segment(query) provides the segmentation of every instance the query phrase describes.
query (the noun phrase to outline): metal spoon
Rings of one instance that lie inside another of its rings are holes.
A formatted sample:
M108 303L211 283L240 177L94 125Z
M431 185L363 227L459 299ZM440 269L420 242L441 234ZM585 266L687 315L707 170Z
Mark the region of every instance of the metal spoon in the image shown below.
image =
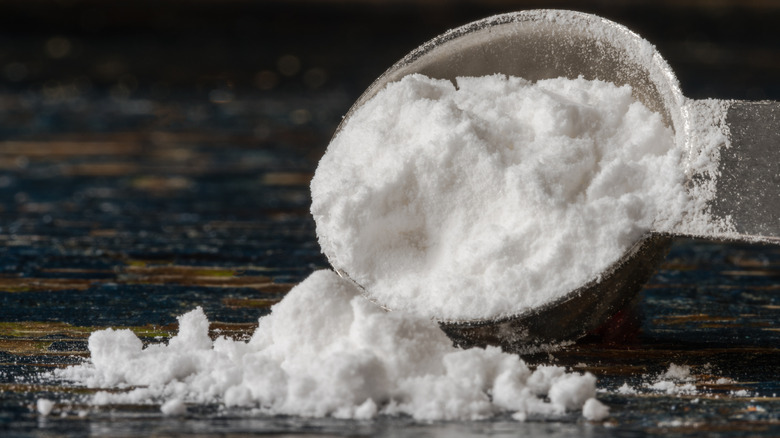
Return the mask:
M697 152L698 110L720 111L729 142L721 148L715 197L708 206L713 217L728 220L732 227L727 230L713 230L700 238L780 242L780 104L775 102L715 101L692 101L683 96L673 71L649 43L625 27L597 16L572 11L550 10L533 10L493 16L447 32L420 46L390 68L371 85L350 109L341 126L363 104L387 84L413 73L453 80L459 76L478 76L499 73L535 80L559 77L597 79L632 86L635 97L651 109L660 113L675 133L677 146L684 149L692 159ZM674 235L652 232L647 234L602 274L559 299L517 315L495 320L463 321L441 321L441 327L460 346L499 345L508 351L528 351L576 339L598 327L632 301L666 254ZM690 188L712 176L689 170L687 175Z

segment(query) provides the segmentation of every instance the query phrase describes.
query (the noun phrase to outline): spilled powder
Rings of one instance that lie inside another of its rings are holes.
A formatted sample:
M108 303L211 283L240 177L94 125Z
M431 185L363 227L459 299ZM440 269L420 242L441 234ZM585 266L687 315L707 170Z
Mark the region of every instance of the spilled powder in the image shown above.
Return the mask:
M397 312L386 312L364 299L354 285L331 271L317 271L289 292L283 301L274 306L270 315L262 318L249 342L208 337L208 320L200 308L179 317L179 333L167 343L146 346L129 330L102 330L89 337L90 362L54 372L55 376L95 388L123 388L127 391L101 391L90 397L91 404L137 403L161 404L164 415L186 414L186 403L220 403L230 407L247 407L261 414L368 419L381 415L408 415L419 420L480 419L507 412L517 419L559 415L588 406L583 413L589 418L601 418L608 412L594 400L596 379L592 374L567 373L563 367L541 366L532 371L520 358L493 348L456 349L434 321Z
M686 365L679 365L671 363L669 367L660 377L662 378L681 381L691 380L691 370L690 366Z
M730 378L713 376L716 371L708 364L702 365L694 374L690 365L681 365L670 363L668 369L653 376L646 376L643 382L634 388L626 382L612 392L627 396L640 394L644 395L663 393L669 396L690 396L701 395L713 398L718 398L722 396L737 397L747 397L755 395L746 389L736 390L730 389L735 386L743 384ZM585 411L583 406L583 416Z
M691 374L691 368L686 365L679 365L671 363L666 371L662 373L652 382L647 383L646 387L652 390L665 393L671 395L681 394L692 395L699 393L695 384L695 380Z
M681 150L675 146L673 131L664 125L662 118L632 97L631 88L601 81L559 78L534 82L501 75L457 79L456 83L412 74L380 91L349 118L329 146L312 180L312 206L319 242L332 265L364 287L369 297L388 308L446 320L483 319L515 314L551 301L596 278L649 230L666 231L680 225L693 203L686 192Z

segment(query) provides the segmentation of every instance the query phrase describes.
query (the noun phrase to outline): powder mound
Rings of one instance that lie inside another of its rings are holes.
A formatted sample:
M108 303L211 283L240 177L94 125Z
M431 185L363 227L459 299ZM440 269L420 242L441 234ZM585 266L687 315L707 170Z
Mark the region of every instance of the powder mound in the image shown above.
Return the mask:
M94 332L89 339L91 362L53 372L58 377L96 388L126 388L126 391L99 391L88 401L93 404L132 403L159 403L164 415L185 415L188 403L221 403L230 407L245 407L267 414L367 419L382 415L408 415L419 420L465 420L487 418L502 412L513 412L516 418L556 415L579 409L595 392L595 378L590 374L566 373L562 367L544 366L532 371L519 357L501 352L498 348L458 350L432 320L393 312L387 313L360 296L356 286L331 271L318 271L290 291L284 300L274 306L271 315L263 317L249 342L219 338L212 341L208 336L208 320L200 307L179 318L179 333L166 344L143 345L130 330L109 330Z
M648 230L666 230L678 224L689 201L683 185L684 176L672 131L664 125L662 118L633 98L631 88L595 80L557 78L535 82L501 75L457 79L456 83L413 74L389 85L353 114L330 144L311 181L312 207L319 243L332 265L364 287L368 295L382 305L432 318L456 320L490 318L519 313L555 299L597 277Z

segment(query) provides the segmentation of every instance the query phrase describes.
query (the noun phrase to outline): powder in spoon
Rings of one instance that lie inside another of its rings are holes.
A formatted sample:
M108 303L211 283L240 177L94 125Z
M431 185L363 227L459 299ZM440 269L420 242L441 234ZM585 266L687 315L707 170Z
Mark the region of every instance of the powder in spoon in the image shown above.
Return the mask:
M659 116L634 98L630 87L594 80L557 78L535 82L501 75L457 79L456 83L412 74L378 92L347 120L320 162L311 185L312 206L319 242L334 268L346 273L381 305L439 319L480 319L515 314L551 301L597 277L648 230L667 230L679 223L689 201L673 133Z

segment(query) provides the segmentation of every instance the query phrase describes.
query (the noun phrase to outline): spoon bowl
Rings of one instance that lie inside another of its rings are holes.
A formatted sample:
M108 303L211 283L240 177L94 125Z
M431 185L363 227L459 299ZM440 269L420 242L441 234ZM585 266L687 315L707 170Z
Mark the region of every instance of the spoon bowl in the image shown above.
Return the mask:
M659 113L674 133L676 145L689 157L694 153L690 142L696 130L692 126L691 105L684 97L673 71L651 44L623 26L594 15L564 10L532 10L493 16L449 31L420 46L387 70L363 93L349 111L337 130L341 129L353 113L388 84L414 73L454 81L456 77L501 74L521 77L532 81L561 77L573 79L580 77L631 86L634 97L650 109ZM460 346L499 345L507 351L529 351L576 339L599 327L615 313L630 304L666 254L674 235L649 231L614 263L585 284L558 299L516 315L490 320L440 321L443 330ZM777 212L771 212L769 221L745 230L732 227L727 234L710 233L709 237L757 240L755 229L775 240L778 233ZM777 198L777 190L772 190L763 198L751 201L762 205ZM732 217L727 201L721 216ZM689 181L701 177L686 170ZM750 179L738 174L734 181ZM774 167L766 171L773 175L778 174ZM348 272L336 271L349 279Z

